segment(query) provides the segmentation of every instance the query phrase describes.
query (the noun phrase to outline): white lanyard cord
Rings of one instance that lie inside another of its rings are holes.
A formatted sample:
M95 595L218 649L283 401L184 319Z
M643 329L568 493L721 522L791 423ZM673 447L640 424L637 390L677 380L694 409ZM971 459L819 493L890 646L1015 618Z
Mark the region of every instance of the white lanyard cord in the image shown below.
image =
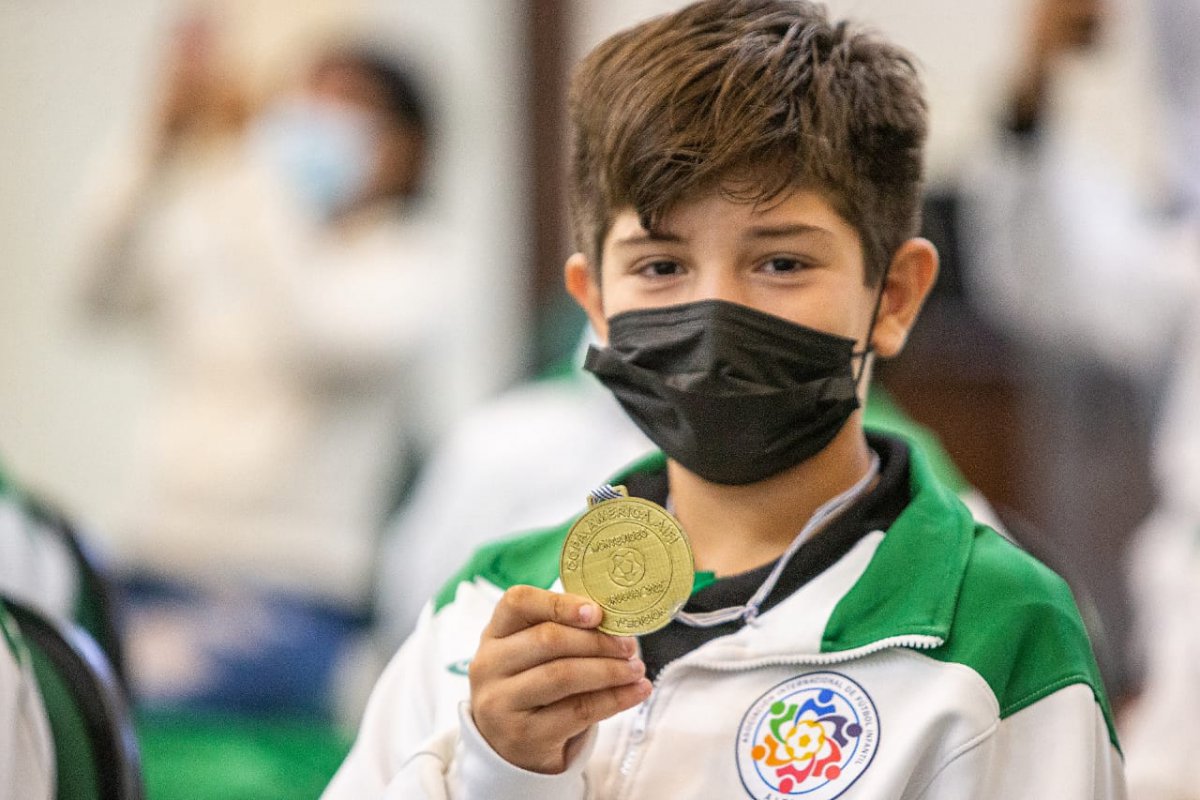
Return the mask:
M707 612L677 612L676 619L692 627L704 628L713 627L741 618L748 625L758 616L760 607L773 590L788 563L803 544L807 541L831 519L845 510L864 494L880 471L880 463L878 455L872 451L870 465L862 478L847 490L831 499L818 508L778 560L768 577L746 604Z

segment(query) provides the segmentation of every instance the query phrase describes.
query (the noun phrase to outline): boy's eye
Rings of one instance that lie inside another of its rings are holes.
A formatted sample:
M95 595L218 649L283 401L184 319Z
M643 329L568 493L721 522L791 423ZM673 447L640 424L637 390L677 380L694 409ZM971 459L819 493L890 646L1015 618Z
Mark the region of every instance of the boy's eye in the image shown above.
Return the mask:
M643 275L649 277L668 277L676 275L681 272L681 267L677 262L666 260L660 260L644 264L638 271Z
M771 258L763 262L762 269L767 272L772 273L791 273L800 271L804 268L804 264L800 260L793 258L780 256Z

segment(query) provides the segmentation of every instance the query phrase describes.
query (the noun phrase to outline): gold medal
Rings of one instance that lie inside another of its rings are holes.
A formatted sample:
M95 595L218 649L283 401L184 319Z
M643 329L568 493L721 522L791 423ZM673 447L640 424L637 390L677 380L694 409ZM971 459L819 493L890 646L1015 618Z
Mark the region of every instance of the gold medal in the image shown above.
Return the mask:
M589 508L570 529L565 540L560 561L560 575L566 592L589 597L603 609L603 616L598 629L611 634L629 636L645 634L664 627L684 605L691 593L694 580L694 564L690 544L678 521L662 507L648 500L628 497L624 487L615 487L620 497L598 501L589 500Z

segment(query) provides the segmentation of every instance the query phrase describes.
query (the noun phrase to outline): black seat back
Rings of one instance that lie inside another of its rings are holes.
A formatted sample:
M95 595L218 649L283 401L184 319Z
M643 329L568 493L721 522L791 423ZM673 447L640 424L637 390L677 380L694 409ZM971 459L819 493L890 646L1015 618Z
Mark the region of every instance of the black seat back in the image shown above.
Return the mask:
M78 626L50 618L16 601L4 598L3 603L17 624L28 648L49 721L54 744L58 783L57 797L61 800L143 800L144 794L138 746L124 691L106 657L94 640Z

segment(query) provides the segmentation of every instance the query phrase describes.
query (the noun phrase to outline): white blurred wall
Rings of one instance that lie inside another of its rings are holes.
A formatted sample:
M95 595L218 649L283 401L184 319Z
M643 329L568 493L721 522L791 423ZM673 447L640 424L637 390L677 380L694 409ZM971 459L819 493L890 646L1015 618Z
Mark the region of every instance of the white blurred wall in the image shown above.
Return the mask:
M96 3L83 1L0 2L0 458L16 476L108 521L120 500L113 493L126 482L131 466L129 439L145 406L149 383L144 357L132 340L119 338L93 342L93 333L79 327L71 302L71 228L82 174L114 127L133 116L148 85L142 73L153 56L168 10L162 2L142 0Z

